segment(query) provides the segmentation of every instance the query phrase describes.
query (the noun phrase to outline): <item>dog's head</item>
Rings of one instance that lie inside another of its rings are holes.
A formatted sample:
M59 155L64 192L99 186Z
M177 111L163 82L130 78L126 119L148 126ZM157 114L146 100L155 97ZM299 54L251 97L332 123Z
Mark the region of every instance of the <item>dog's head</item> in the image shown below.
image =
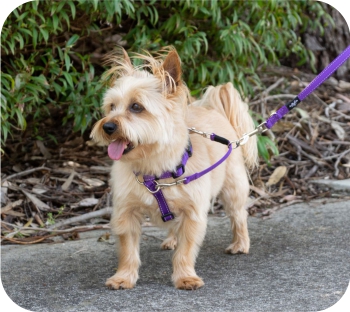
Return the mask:
M110 59L114 64L108 73L115 77L113 84L105 93L102 107L105 117L98 121L92 131L91 136L99 145L108 145L108 156L114 160L125 159L130 160L150 157L154 153L159 153L162 149L171 144L177 129L185 127L184 119L188 96L188 90L181 80L181 65L179 56L174 49L169 49L164 60L161 56L157 58L148 55L135 55L146 63L138 67L133 66L127 53L123 50L123 56L110 56Z

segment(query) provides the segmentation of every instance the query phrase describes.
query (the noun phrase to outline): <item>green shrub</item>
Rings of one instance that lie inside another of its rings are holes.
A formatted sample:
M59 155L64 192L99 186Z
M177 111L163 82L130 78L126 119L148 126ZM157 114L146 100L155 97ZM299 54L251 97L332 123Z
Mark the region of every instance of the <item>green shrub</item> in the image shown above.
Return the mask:
M302 62L314 60L313 54L304 47L298 34L308 27L318 27L322 31L324 26L320 22L320 17L326 14L321 4L313 1L194 1L190 0L170 1L137 1L125 0L103 1L94 0L62 1L41 0L25 3L13 11L5 22L1 33L2 55L1 108L1 144L4 144L9 134L15 129L25 129L28 119L39 121L50 113L50 106L58 106L66 112L63 124L72 119L74 123L74 130L84 132L99 115L99 108L104 86L100 81L100 76L104 70L99 61L92 60L92 54L96 49L96 42L100 46L99 53L103 54L114 47L106 44L106 38L116 34L120 35L128 51L157 50L167 45L175 45L183 61L185 80L194 95L198 94L204 86L231 81L244 95L250 95L253 87L261 83L256 73L258 66L271 63L279 65L279 60L293 54Z

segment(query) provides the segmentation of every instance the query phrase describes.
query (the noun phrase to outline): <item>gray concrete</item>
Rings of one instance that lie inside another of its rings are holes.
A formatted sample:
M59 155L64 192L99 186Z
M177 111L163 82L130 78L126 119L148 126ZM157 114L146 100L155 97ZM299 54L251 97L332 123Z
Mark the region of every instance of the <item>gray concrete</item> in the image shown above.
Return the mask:
M143 264L140 270L140 278L136 287L131 290L112 291L104 287L105 279L112 275L117 264L114 245L96 241L101 232L88 233L89 238L77 241L54 244L27 246L3 246L2 251L2 280L4 288L12 300L22 307L34 311L62 312L75 311L104 311L272 311L318 311L328 308L337 302L345 292L350 280L350 202L323 203L319 201L291 206L276 212L268 219L249 217L249 226L251 241L251 253L247 255L226 255L223 251L230 241L229 222L227 218L211 217L205 241L198 258L196 270L206 283L204 287L196 291L182 291L174 289L170 280L171 272L171 251L162 251L159 247L161 241L153 237L163 237L164 233L152 227L145 228L141 248L141 257Z
M325 186L336 191L341 191L349 193L350 191L350 179L339 180L335 180L324 179L320 180L312 180L309 182Z

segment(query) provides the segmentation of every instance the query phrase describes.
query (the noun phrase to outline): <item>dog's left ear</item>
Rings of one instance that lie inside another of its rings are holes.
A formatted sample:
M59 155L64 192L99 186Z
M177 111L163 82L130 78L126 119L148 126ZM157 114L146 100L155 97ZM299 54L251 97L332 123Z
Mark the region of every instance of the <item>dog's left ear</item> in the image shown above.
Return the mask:
M168 73L169 76L166 76L166 81L167 87L173 91L175 87L181 84L181 62L178 53L174 50L168 54L164 61L163 66L164 71Z

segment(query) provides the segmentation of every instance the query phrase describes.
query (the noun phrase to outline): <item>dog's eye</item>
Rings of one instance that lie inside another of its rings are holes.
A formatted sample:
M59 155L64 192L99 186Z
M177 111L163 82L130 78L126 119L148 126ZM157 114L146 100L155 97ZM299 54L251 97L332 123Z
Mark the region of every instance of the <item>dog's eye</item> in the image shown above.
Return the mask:
M138 113L142 112L144 110L143 106L137 103L132 103L134 104L131 104L129 108L131 112Z
M110 104L110 109L111 111L115 110L116 107L115 104L111 103L113 104Z

